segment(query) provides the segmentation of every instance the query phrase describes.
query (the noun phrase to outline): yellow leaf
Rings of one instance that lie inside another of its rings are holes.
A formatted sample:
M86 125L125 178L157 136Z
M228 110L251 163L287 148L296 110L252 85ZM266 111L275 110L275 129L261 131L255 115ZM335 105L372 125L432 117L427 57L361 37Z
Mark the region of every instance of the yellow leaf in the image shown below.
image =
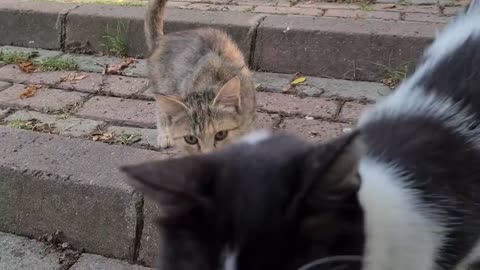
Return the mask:
M292 81L291 84L291 85L295 85L303 83L306 81L306 77L302 76L303 77L299 77Z

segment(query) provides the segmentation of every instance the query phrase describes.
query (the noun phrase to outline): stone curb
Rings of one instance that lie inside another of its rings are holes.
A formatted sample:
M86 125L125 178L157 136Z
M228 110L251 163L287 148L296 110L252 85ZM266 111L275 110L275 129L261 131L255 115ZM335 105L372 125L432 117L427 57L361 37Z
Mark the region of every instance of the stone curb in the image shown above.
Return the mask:
M0 150L0 221L0 231L36 238L60 230L66 238L62 240L68 242L78 249L83 248L88 252L111 257L136 261L139 252L143 222L143 197L132 190L125 182L125 176L117 170L119 166L149 160L166 158L167 155L157 152L104 144L78 139L70 139L58 136L4 127L0 127L0 134L3 146Z
M256 13L225 11L186 10L169 8L166 13L165 32L170 32L206 26L216 27L227 31L237 42L252 66L256 70L281 73L291 73L300 72L306 75L330 77L334 78L377 81L393 70L413 69L416 61L424 49L431 41L435 32L443 27L444 23L436 23L405 21L287 15L263 15ZM37 2L15 5L13 0L8 0L0 2L0 45L16 45L52 49L96 52L105 50L109 38L118 38L125 42L128 54L134 56L146 56L146 48L143 33L144 7L92 5L66 5ZM15 28L10 27L13 23Z

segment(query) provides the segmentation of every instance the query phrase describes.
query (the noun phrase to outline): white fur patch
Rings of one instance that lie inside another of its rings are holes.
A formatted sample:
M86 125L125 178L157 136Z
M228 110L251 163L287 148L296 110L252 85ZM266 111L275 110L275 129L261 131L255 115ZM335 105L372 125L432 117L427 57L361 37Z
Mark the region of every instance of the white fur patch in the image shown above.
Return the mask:
M480 260L480 241L477 241L476 245L475 246L465 259L461 261L457 267L456 266L455 270L470 270L470 264L477 262Z
M236 270L237 268L237 255L238 255L235 251L231 251L229 249L226 253L225 261L223 265L223 270Z
M409 79L399 88L412 88L422 79L425 74L430 71L442 60L451 56L451 54L465 43L470 37L480 38L480 18L479 14L473 13L472 14L462 15L457 17L442 30L436 37L434 41L424 54L424 58L425 62L420 65L410 79Z
M434 208L420 203L416 196L416 191L405 186L405 181L399 177L395 169L387 165L365 157L360 163L359 172L362 178L362 184L359 194L359 200L365 212L366 246L363 270L432 270L437 268L434 261L439 249L443 245L446 228L438 221L441 220L439 213L434 213L429 210Z
M244 143L246 143L254 145L271 137L271 132L266 130L257 130L259 131L254 131L247 134L240 139L239 142Z
M480 14L470 14L458 17L444 29L425 53L425 62L421 64L410 78L401 84L399 88L392 94L362 115L359 124L363 125L369 122L388 117L409 116L421 116L428 117L440 120L444 125L473 140L478 140L480 133L478 130L470 130L469 126L475 121L475 117L467 112L468 108L464 108L449 98L441 97L434 93L436 91L427 91L419 87L419 83L424 78L426 74L430 74L435 71L435 67L442 60L448 57L457 49L463 45L468 38L475 37L480 40Z
M480 130L468 128L477 121L475 116L467 111L468 109L446 97L440 97L433 92L429 93L420 88L406 89L408 88L401 88L391 95L362 115L359 121L360 126L368 124L370 122L382 119L390 119L399 117L418 116L439 120L442 125L455 131L461 135L477 141L480 135Z

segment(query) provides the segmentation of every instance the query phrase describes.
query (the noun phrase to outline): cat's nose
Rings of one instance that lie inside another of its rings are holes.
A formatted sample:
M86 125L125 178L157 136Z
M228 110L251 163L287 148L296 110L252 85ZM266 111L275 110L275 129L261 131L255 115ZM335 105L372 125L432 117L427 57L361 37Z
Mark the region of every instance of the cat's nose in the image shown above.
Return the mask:
M215 150L214 148L202 148L201 152L205 154L207 154Z

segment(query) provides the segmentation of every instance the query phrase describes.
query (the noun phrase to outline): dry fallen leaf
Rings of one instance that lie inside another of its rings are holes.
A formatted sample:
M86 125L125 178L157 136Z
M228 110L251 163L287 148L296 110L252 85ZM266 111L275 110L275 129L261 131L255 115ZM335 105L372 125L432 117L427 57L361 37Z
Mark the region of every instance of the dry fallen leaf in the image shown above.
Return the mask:
M84 74L80 75L79 75L74 78L75 81L82 80L88 77L88 75Z
M38 89L39 88L35 85L29 85L29 86L25 88L19 96L22 99L29 98L33 96L34 96Z
M400 82L400 80L395 78L389 78L385 79L382 79L381 82L385 85L389 87L390 89L394 89Z
M94 135L93 134L92 140L94 141L111 142L114 137L115 136L111 133L102 133Z
M62 77L61 82L72 81L77 81L82 80L88 77L88 75L84 74L80 74L76 72L73 72L66 76Z
M296 91L295 86L296 88L296 85L300 84L306 81L306 77L302 76L302 74L298 73L296 73L293 77L291 81L286 85L282 88L282 92L285 93L290 94L294 94Z
M34 65L32 61L27 61L22 63L21 63L18 65L21 71L27 73L32 73L36 71L37 71L37 67Z
M306 77L302 76L300 77L299 77L295 79L291 82L291 85L295 85L303 83L306 81Z
M122 75L122 72L132 64L136 62L136 59L132 58L125 58L127 59L123 59L122 63L115 65L110 66L108 65L104 68L103 73L103 75Z

